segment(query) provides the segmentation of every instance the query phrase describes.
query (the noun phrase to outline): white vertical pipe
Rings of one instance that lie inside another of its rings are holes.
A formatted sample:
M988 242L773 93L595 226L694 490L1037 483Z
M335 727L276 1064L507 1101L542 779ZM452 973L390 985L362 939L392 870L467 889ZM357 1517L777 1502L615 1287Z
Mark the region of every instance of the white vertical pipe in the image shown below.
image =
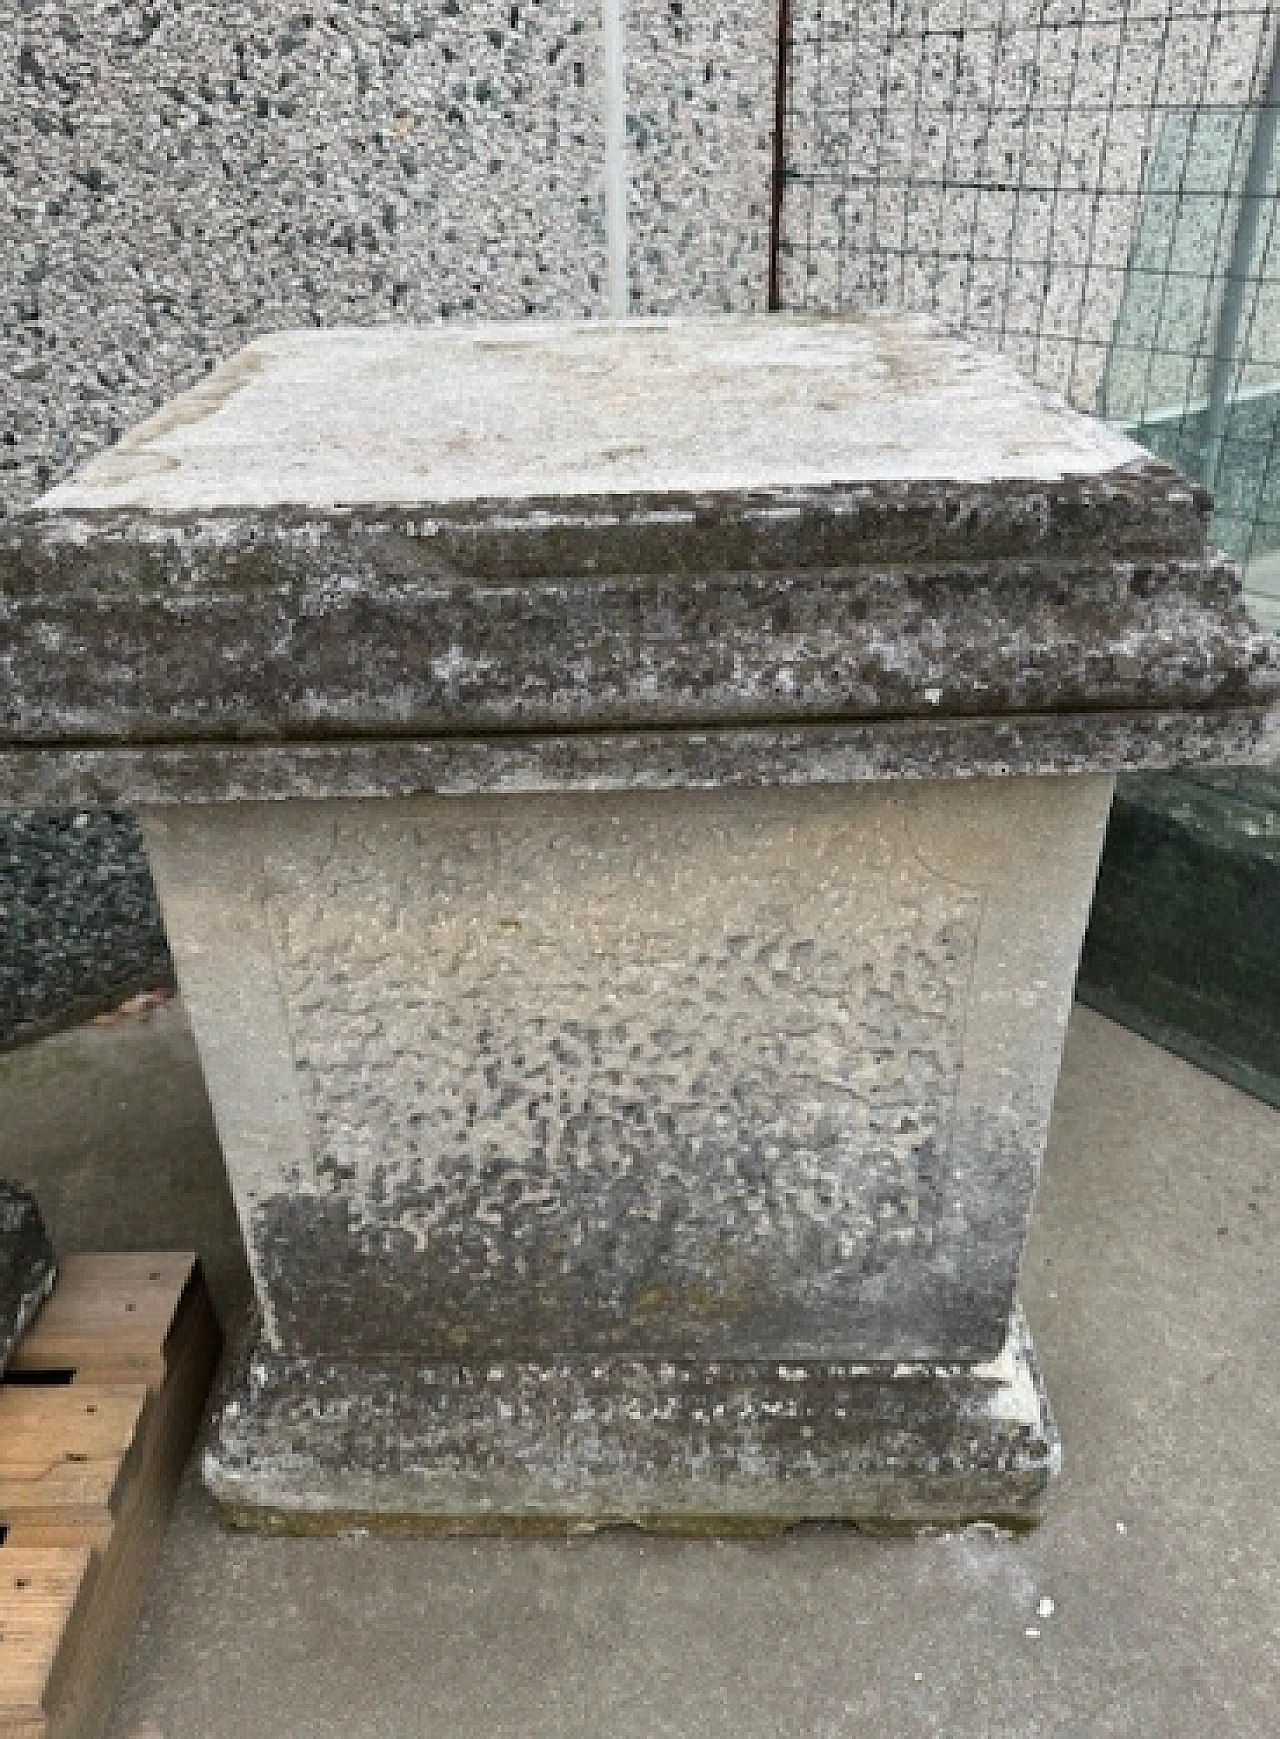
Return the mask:
M603 18L605 158L605 202L607 257L607 299L609 316L624 319L629 312L626 135L625 23L623 10L626 0L602 0Z

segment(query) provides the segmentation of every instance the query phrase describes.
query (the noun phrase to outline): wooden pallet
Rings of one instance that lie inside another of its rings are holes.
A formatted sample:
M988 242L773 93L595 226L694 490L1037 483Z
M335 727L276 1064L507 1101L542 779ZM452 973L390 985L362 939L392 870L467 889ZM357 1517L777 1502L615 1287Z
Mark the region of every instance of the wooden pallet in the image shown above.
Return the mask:
M177 1482L197 1429L219 1352L219 1333L198 1264L191 1254L84 1254L65 1257L53 1293L13 1355L0 1388L0 1739L87 1739L105 1719L124 1645L133 1627Z

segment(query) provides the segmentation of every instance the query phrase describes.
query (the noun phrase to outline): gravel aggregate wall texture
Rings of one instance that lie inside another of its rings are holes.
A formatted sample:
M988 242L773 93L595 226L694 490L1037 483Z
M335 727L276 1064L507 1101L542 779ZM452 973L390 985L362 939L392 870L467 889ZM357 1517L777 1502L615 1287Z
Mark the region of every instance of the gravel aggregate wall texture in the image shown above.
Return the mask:
M676 313L687 309L764 310L767 292L777 32L777 0L745 0L737 5L708 5L699 0L632 0L627 13L629 228L631 301L635 313Z
M305 11L293 0L174 0L149 6L6 0L11 17L0 72L0 226L13 238L0 299L0 376L5 382L2 494L12 505L66 472L251 337L282 326L600 311L603 296L604 234L599 13L589 0L448 0L429 6L394 0L332 0Z
M0 265L0 512L25 502L251 337L280 327L478 316L600 314L606 309L602 0L329 0L305 10L294 0L169 0L144 7L96 0L4 0L0 7L0 228L12 241ZM697 9L685 0L621 0L625 8L632 294L636 311L762 306L767 264L775 23L773 0Z
M136 990L172 981L172 969L137 825L131 816L115 812L36 811L0 816L0 1045L41 1034L52 1025L91 1014Z

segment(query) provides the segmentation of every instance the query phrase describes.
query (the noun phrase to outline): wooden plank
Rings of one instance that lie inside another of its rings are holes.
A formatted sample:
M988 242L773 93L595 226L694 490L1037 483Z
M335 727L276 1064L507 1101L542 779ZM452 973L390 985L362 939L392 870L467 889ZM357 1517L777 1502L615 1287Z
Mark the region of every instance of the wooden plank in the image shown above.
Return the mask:
M136 1453L136 1437L149 1391L142 1385L73 1384L54 1388L0 1385L0 1520L13 1544L26 1546L82 1542L103 1546L109 1541L128 1463Z
M45 1713L51 1690L56 1684L55 1669L63 1638L71 1624L88 1575L91 1554L88 1547L26 1550L5 1545L0 1551L0 1739L45 1739L47 1728Z
M47 1732L43 1739L89 1739L99 1731L112 1702L125 1647L136 1623L152 1565L160 1547L177 1483L197 1432L220 1349L220 1337L207 1290L197 1269L185 1291L166 1342L168 1369L166 1381L146 1402L117 1497L113 1530L106 1548L94 1554L88 1596L65 1635L46 1712Z
M108 1713L123 1651L137 1617L180 1474L197 1431L220 1349L220 1337L204 1281L193 1256L87 1256L68 1259L49 1305L21 1347L17 1382L0 1384L0 1719L0 1739L93 1739ZM46 1566L43 1592L15 1615L8 1657L4 1653L6 1576L11 1597L32 1595L34 1585L21 1566L34 1562ZM128 1381L103 1381L103 1375L124 1375ZM42 1383L41 1372L60 1374Z
M72 1370L76 1381L162 1383L166 1370L165 1347L181 1299L197 1267L195 1256L188 1252L172 1253L71 1253L61 1260L56 1288L10 1360L10 1370L28 1379L44 1372Z

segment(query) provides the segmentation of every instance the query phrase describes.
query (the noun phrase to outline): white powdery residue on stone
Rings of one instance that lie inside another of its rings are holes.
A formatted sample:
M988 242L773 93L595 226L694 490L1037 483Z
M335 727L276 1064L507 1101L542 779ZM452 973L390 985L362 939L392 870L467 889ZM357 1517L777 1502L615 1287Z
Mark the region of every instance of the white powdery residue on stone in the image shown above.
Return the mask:
M1026 1353L1027 1342L1026 1331L1020 1319L1015 1316L1008 1338L995 1360L974 1367L974 1375L995 1383L988 1406L989 1416L995 1420L1011 1420L1036 1416L1040 1408L1040 1401Z

